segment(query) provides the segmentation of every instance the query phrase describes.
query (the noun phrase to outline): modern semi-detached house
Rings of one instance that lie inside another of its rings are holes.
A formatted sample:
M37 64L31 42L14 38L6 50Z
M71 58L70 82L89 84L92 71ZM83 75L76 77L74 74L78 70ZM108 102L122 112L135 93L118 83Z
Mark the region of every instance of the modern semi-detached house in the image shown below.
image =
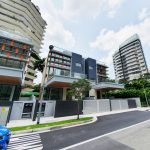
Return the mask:
M148 72L148 70L142 46L139 36L136 34L129 38L119 46L119 50L114 53L113 57L114 66L116 78L118 80L132 80L140 77L140 75L144 75L143 74Z
M10 30L15 33L16 32L18 32L24 36L29 37L27 38L32 39L33 51L35 53L38 55L40 52L41 47L45 30L46 26L46 23L42 17L40 12L38 6L36 6L30 1L32 0L0 0L0 27L7 31ZM35 79L35 75L36 73L32 64L35 60L35 58L31 57L32 62L26 66L25 75L24 86L29 86L33 85L33 80Z
M48 55L47 76L45 84L46 90L46 99L53 100L71 100L72 98L67 95L67 90L69 89L70 85L73 81L76 81L81 78L85 78L89 80L90 81L92 85L92 89L87 96L88 97L94 97L98 99L102 98L102 93L109 90L118 89L123 88L123 85L114 83L111 83L105 82L108 77L107 74L107 68L108 68L105 64L101 63L100 63L94 59L90 58L83 58L82 55L67 51L62 51L58 49L54 48L55 49L51 49Z

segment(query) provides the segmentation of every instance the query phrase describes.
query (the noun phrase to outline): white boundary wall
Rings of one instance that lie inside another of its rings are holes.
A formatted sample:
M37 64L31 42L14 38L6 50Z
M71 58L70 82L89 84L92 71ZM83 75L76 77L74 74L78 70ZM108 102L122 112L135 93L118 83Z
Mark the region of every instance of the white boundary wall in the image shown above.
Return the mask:
M135 100L137 107L141 107L141 105L140 98L128 98L124 99L110 99L112 100L107 99L91 100L83 100L83 114L99 113L113 111L120 110L124 110L129 109L128 100Z
M101 99L99 100L84 100L83 103L83 114L94 113L106 112L110 111L110 104L109 99Z
M33 117L35 106L36 101L29 101L25 100L27 101L15 101L14 100L12 109L11 113L10 120L15 120L26 119L24 118L22 118L22 117L24 106L27 102L28 103L33 104L31 115L31 118L27 118L28 119L32 119ZM50 101L45 101L41 102L46 104L45 105L44 117L53 117L55 113L55 109L56 101L52 101L48 100Z
M126 99L114 99L112 100L111 101L111 105L112 111L115 110L122 110L130 108L128 106L128 100Z

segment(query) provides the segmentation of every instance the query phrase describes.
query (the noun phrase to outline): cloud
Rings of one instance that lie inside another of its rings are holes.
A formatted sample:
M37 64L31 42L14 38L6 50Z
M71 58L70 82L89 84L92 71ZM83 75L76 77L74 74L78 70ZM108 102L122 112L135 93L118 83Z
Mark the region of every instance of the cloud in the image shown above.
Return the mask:
M113 61L112 57L114 53L119 47L119 45L123 42L128 38L134 34L137 33L140 37L142 44L143 47L146 54L150 53L149 52L150 44L150 29L149 31L150 25L150 16L146 15L143 15L143 18L141 18L145 20L141 20L138 24L134 24L126 25L121 28L117 31L111 30L104 28L100 31L99 35L96 37L95 41L91 42L90 45L91 48L98 49L99 51L103 51L108 55L104 55L100 60L107 64L108 66L112 66L111 67L109 71L109 73L112 77L113 75L112 71L113 65Z
M112 53L112 51L114 51L118 49L119 45L129 37L136 33L138 33L141 39L143 45L150 46L150 35L149 37L150 31L149 29L150 25L150 18L146 18L145 20L137 24L133 24L127 25L121 28L117 31L116 32L112 30L105 29L105 28L101 30L99 34L96 38L95 41L90 43L90 46L93 48L100 49L98 50L108 51Z
M129 24L122 27L116 31L115 30L111 30L104 28L100 30L99 34L95 39L94 41L90 43L90 47L96 49L97 49L102 52L103 51L104 51L106 55L104 55L99 59L108 65L109 66L111 66L109 73L110 74L112 74L113 62L113 61L112 57L115 51L118 50L120 44L126 40L128 38L134 34L137 33L140 37L142 44L144 50L146 54L150 53L148 51L150 47L150 29L149 31L150 25L150 14L148 10L149 9L143 8L139 14L138 18L140 18L140 21L136 24Z
M60 47L70 48L74 47L76 41L74 36L72 33L72 32L65 28L63 23L61 13L56 7L52 1L53 0L47 0L43 2L44 1L38 0L32 0L32 1L35 5L39 6L40 10L41 13L43 18L44 18L47 23L47 25L44 40L43 39L44 44L42 47L40 55L42 58L47 56L49 49L49 45L52 45L50 44ZM37 83L40 83L42 75L39 73L37 73L37 79L33 82Z
M49 0L42 2L44 1L32 0L32 2L33 2L40 7L40 11L42 15L42 17L46 20L47 24L44 40L44 44L42 49L41 52L41 56L44 56L44 58L47 54L49 45L52 44L58 46L67 48L69 47L73 47L75 44L75 40L76 42L74 35L73 36L72 32L65 28L63 23L62 18L60 14L60 12L56 7L52 1L53 0Z
M140 19L138 20L143 20L148 17L150 17L150 9L146 8L143 8L139 14L138 18Z
M62 13L65 18L69 18L77 16L81 15L80 16L84 15L85 16L89 16L95 18L103 12L106 12L110 18L114 17L115 15L116 10L123 4L124 0L63 0L63 6Z

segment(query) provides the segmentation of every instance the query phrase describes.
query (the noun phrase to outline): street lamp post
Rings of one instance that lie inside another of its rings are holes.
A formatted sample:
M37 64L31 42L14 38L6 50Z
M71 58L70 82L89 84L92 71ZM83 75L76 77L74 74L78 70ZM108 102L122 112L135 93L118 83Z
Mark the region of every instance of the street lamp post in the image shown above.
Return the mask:
M47 70L48 59L49 57L49 52L48 55L46 59L44 68L43 73L41 85L40 92L39 105L38 116L37 120L37 124L40 124L40 120L42 108L42 104L44 92L45 82ZM49 51L51 51L54 47L55 46L51 45L49 47Z
M143 87L145 98L148 108L149 106L149 105L146 93L144 85L143 86Z

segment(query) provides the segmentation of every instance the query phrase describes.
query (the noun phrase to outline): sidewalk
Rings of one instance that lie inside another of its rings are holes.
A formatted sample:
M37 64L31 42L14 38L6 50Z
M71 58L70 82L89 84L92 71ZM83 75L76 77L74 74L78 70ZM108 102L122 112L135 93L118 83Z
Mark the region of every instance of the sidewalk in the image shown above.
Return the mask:
M149 109L150 109L150 106L148 109L148 107L146 108L137 108L125 110L121 110L108 112L101 113L97 113L85 115L80 115L80 117L95 117L107 115L111 114L115 114L125 112L137 110L141 111L145 111ZM7 127L15 127L22 126L33 125L37 123L36 121L32 121L31 119L24 119L20 120L16 120L10 121L7 125ZM47 123L61 121L66 120L75 119L77 118L76 114L75 116L59 117L60 118L48 117L41 117L40 123L43 124L43 123Z

